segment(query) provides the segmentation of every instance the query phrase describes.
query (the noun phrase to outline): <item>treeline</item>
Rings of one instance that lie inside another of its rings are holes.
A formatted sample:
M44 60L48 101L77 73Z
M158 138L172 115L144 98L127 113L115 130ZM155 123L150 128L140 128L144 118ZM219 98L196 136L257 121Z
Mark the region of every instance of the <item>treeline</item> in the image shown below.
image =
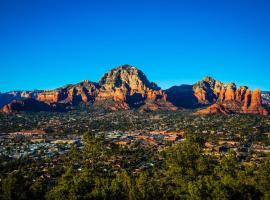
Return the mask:
M84 137L85 145L83 153L74 148L70 152L67 159L60 168L51 168L47 173L59 178L43 178L42 172L36 173L27 170L27 166L20 166L11 172L1 174L1 182L0 197L5 200L12 199L16 200L23 199L41 199L53 200L68 199L72 200L81 199L171 199L244 199L270 199L270 159L267 159L262 165L258 166L254 164L246 165L239 163L235 152L230 152L222 157L221 161L208 155L204 155L203 150L204 141L197 137L190 137L185 141L175 145L161 152L153 152L143 149L135 151L114 147L108 148L108 146L103 144L103 140L93 138L89 133ZM116 169L109 161L117 155L123 155L120 168ZM153 163L147 167L136 170L142 161L143 158L143 163Z

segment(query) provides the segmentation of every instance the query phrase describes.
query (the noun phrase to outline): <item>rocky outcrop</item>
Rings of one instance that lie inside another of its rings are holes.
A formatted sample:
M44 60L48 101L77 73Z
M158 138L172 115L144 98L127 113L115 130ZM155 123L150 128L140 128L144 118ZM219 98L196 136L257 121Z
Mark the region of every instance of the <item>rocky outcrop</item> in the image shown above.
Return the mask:
M201 107L201 105L199 102L199 101L204 102L205 100L205 98L199 100L195 95L194 93L193 86L191 85L183 85L179 86L174 86L164 91L166 92L168 101L173 103L176 107L182 108L186 108L191 109ZM205 96L204 94L203 96Z
M240 113L257 114L266 115L268 114L267 110L263 107L262 103L261 94L260 90L256 89L253 93L248 87L244 86L237 88L235 84L233 83L228 84L224 84L209 77L206 77L203 81L199 82L193 86L194 91L194 95L198 98L199 95L205 93L204 97L200 96L198 101L203 104L214 104L209 107L198 112L199 113L205 113L203 114L212 113ZM198 94L195 93L199 90L203 90ZM201 100L206 99L205 102Z
M264 93L263 91L261 95L262 99L262 104L269 108L270 108L270 92L268 92L264 91Z
M105 74L98 83L88 81L84 81L75 85L69 85L53 90L41 92L35 97L36 101L32 103L44 103L42 110L50 109L52 108L45 108L46 106L61 105L68 108L82 104L92 105L96 108L100 109L121 110L133 109L148 110L176 110L177 108L171 103L167 101L167 95L156 84L149 81L143 72L134 67L128 65L124 65L111 70ZM5 107L2 111L9 112L15 110L27 110L28 106L24 106L24 101L20 102L13 102ZM39 106L35 106L35 110ZM28 105L28 100L26 103Z
M37 100L39 101L49 103L60 103L75 106L73 105L77 105L82 102L85 103L93 103L94 100L98 93L98 88L99 88L98 84L93 82L88 81L84 81L74 85L68 85L64 87L56 89L57 90L46 91L39 94L38 93Z
M250 89L247 93L246 100L244 102L244 106L242 108L243 113L258 114L264 115L268 115L268 112L262 105L261 91L259 89L255 89L253 93L250 92Z
M167 109L167 110L178 109L167 101L167 95L154 83L149 81L143 72L134 67L127 65L123 65L112 70L105 74L101 79L99 83L100 89L97 97L95 103L96 105L102 102L111 102L111 105L107 104L109 108L114 110L121 109L126 109L139 108L143 106L150 110ZM161 104L163 106L157 106Z
M185 108L198 108L202 107L209 106L209 107L198 112L202 114L221 113L241 113L258 114L265 115L269 112L263 107L261 96L261 92L259 90L251 91L248 87L244 86L237 88L234 83L225 84L210 77L205 77L204 79L191 86L184 85L182 86L175 86L167 90L166 91L169 100L175 105Z

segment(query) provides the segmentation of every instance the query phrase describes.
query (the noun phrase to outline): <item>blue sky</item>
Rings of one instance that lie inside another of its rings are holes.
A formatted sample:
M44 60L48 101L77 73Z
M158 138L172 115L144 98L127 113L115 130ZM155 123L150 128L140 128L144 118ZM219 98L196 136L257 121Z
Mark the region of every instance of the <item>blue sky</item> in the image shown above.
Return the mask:
M0 91L42 89L50 89L70 83L75 83L85 79L98 81L102 75L115 66L127 63L138 67L147 75L150 80L155 82L163 88L184 83L193 83L201 79L206 75L210 75L224 82L234 81L239 85L247 85L254 89L258 87L264 90L270 90L270 11L270 1L266 0L124 0L23 0L0 0L0 68L1 72L0 85Z

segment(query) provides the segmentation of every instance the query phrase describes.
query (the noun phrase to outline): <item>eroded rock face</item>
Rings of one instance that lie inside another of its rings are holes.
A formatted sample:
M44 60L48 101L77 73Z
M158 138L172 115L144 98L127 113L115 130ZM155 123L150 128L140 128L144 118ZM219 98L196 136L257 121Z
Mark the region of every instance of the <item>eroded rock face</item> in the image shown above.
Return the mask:
M92 105L97 108L116 110L140 109L140 111L161 110L176 110L179 108L199 108L203 106L211 106L198 112L202 114L213 113L221 113L225 114L234 113L245 113L266 115L268 113L262 104L261 92L258 89L253 92L247 87L244 86L237 88L235 83L225 84L210 77L206 77L202 80L193 85L188 85L176 86L164 91L159 88L156 84L149 81L143 72L134 67L128 65L124 65L113 69L104 75L98 83L88 81L84 81L74 85L69 85L50 91L30 92L21 92L18 101L9 102L15 99L13 97L1 111L8 112L12 112L16 110L28 111L48 110L69 109L81 104ZM8 95L14 96L18 96L16 93ZM4 94L0 94L0 100L2 95Z
M237 88L234 83L227 84L227 85L208 77L203 80L204 81L199 82L193 86L194 90L194 96L199 97L198 101L203 104L214 104L210 107L197 112L202 114L213 113L241 113L256 114L267 115L268 113L266 109L262 105L261 92L257 89L252 92L248 87L244 86ZM198 94L195 93L200 90L205 91ZM201 95L205 93L205 96ZM203 101L204 98L207 101Z
M64 87L49 91L42 92L37 95L36 100L49 106L60 104L68 108L71 106L75 106L82 103L86 104L93 105L97 108L116 110L138 109L143 110L174 110L178 109L174 105L167 101L167 95L156 84L149 81L143 72L134 67L127 65L123 65L112 70L105 74L100 80L99 84L87 81L84 81L75 85L69 85ZM8 112L17 108L21 111L20 106L25 108L22 110L26 110L26 106L21 106L19 102L14 102L4 108L4 111Z
M42 93L38 94L37 99L38 101L50 103L62 103L72 105L77 105L82 102L87 103L93 103L94 100L98 93L98 89L99 87L97 83L95 83L88 81L84 81L75 85L70 85L50 91L46 91Z
M168 110L175 109L177 108L167 101L167 96L156 84L149 81L143 72L134 67L127 65L123 65L112 70L105 74L101 79L99 83L100 89L95 103L108 101L112 99L111 109L125 109L138 108L142 106L147 104L149 109L153 108L153 110L159 109L157 102L161 105L162 103L162 109L165 109L166 106Z
M179 86L175 86L165 91L167 92L168 98L174 105L185 108L196 108L203 107L208 105L208 108L198 112L203 114L220 113L240 113L259 114L266 115L267 111L262 104L261 93L259 90L251 91L248 87L244 86L237 88L235 83L225 84L210 77L205 77L204 79L191 86L185 85Z
M234 83L227 84L227 85L220 82L210 77L206 77L201 81L200 81L193 85L194 94L198 100L198 102L205 105L206 104L212 104L216 102L233 101L237 99L241 95L242 91L241 91L244 87L239 88L239 91Z
M248 93L247 102L243 102L245 103L242 109L244 113L259 114L264 115L268 115L268 112L262 105L261 91L259 89L255 89L252 94L249 91Z
M226 108L227 107L223 105L218 103L214 103L214 104L204 109L202 109L196 112L195 114L203 114L201 115L208 114L219 114L217 113L228 115L228 114L232 114L234 112Z

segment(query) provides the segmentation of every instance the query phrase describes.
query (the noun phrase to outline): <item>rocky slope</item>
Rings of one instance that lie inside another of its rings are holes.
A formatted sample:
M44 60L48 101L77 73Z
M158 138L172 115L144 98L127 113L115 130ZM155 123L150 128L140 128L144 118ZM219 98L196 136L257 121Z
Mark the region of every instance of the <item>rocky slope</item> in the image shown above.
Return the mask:
M106 105L111 109L115 110L120 109L124 109L141 108L145 110L158 110L159 108L167 110L173 110L178 109L171 104L171 103L167 101L167 96L156 84L149 81L143 72L134 67L128 65L124 65L111 70L105 74L101 79L99 83L100 89L94 105L98 105L102 102L104 106Z
M69 85L54 90L42 92L37 95L37 100L42 102L49 103L60 103L68 105L75 106L81 103L93 103L98 93L99 85L96 83L88 81L84 81L74 85Z

